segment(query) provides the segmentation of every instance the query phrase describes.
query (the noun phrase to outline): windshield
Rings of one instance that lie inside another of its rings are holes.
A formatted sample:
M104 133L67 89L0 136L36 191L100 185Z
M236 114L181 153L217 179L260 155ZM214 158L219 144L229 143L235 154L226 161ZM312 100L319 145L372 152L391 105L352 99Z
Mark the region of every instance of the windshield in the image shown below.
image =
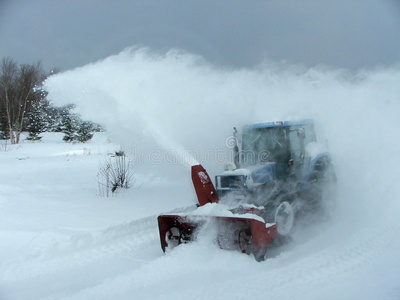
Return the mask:
M275 162L279 163L286 162L289 151L288 136L288 127L273 127L269 128L250 129L244 132L242 142L242 163L247 165L262 164L268 162Z

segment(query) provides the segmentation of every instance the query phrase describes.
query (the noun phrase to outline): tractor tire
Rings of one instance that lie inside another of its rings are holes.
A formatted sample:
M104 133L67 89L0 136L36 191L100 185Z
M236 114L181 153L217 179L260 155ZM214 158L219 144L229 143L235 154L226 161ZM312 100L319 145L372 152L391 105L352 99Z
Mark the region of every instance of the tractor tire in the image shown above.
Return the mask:
M289 236L292 232L294 225L295 217L295 213L294 209L290 203L286 201L282 201L275 210L274 221L277 225L277 229L279 237L280 236Z
M305 191L301 192L299 197L302 201L299 201L299 217L312 222L317 221L331 212L335 206L336 190L336 175L332 163L326 158L321 158L316 164L313 174L309 177L308 186Z
M261 262L266 260L266 252L268 252L262 249L259 250L255 251L254 251L253 255L255 259L257 262Z

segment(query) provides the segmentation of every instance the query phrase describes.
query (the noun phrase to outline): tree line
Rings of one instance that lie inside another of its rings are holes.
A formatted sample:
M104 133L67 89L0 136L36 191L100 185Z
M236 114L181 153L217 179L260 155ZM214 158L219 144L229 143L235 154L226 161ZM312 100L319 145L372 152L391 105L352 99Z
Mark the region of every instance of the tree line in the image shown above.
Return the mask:
M48 74L44 71L40 62L33 64L19 64L11 58L3 58L0 67L0 139L8 140L13 144L18 144L21 140L21 132L28 132L27 140L40 140L42 132L64 132L63 140L67 142L85 142L91 139L94 132L104 130L101 126L92 122L82 120L79 115L73 113L74 105L70 104L62 107L57 107L51 104L47 98L47 93L43 88L43 84L47 77L55 73L54 71Z

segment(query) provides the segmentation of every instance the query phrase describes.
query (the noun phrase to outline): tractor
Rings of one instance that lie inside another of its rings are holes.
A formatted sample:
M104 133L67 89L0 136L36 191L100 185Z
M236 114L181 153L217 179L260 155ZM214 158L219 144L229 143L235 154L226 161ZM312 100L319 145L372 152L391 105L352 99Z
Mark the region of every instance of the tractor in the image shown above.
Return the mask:
M317 143L313 120L303 120L301 121L285 121L262 123L244 126L241 137L237 138L237 131L234 127L233 162L225 164L223 172L215 177L215 188L205 169L200 165L192 166L192 178L199 204L196 210L188 214L162 215L158 217L161 244L162 250L184 243L195 240L200 228L211 221L216 229L216 239L219 246L224 249L236 249L244 253L251 254L259 261L266 257L267 248L272 244L287 240L292 233L296 220L308 215L321 213L324 207L324 197L333 194L336 177L326 144Z

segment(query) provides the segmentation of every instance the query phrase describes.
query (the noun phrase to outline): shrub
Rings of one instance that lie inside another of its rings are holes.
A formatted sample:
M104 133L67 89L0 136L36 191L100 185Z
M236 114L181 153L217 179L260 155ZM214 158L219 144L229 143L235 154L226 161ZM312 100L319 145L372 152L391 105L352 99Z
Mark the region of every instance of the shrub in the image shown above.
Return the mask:
M99 170L97 176L97 180L99 187L100 195L108 197L110 196L110 192L113 193L117 191L117 189L122 188L128 189L133 182L134 178L134 174L132 170L132 160L124 154L122 155L115 155L106 159L105 161L100 164ZM115 153L123 153L123 151L119 151Z

